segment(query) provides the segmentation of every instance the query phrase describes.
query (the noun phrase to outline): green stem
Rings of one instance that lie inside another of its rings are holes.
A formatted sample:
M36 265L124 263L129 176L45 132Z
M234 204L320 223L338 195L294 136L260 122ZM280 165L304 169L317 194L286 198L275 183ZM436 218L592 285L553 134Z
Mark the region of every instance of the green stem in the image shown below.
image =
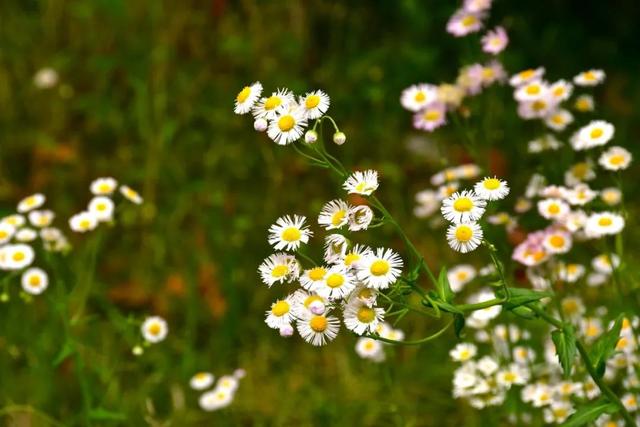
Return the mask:
M433 334L424 338L417 340L401 341L393 340L373 335L364 335L367 337L384 342L391 344L400 345L420 345L435 339L442 335L453 323L453 320L450 320L445 326Z

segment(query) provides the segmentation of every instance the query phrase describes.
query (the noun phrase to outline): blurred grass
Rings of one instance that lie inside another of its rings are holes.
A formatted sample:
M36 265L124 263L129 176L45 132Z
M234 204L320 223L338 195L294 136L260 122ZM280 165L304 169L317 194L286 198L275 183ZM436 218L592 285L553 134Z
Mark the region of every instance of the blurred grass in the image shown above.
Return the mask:
M501 425L490 411L480 415L450 399L450 369L447 353L452 335L424 348L397 348L380 367L358 359L353 351L354 339L343 330L336 342L318 351L295 339L284 341L262 323L262 313L279 292L266 290L256 275L257 264L269 253L265 229L282 213L301 213L313 218L323 202L339 195L339 184L324 171L312 170L288 149L276 146L252 130L250 120L232 114L232 100L241 86L260 79L268 91L285 86L297 92L320 87L332 96L331 112L348 136L348 143L337 151L347 166L379 168L383 176L380 194L418 242L431 265L454 259L442 236L411 216L414 193L428 185L428 177L449 162L469 160L452 128L427 136L414 132L398 101L401 89L417 81L453 81L460 66L483 58L474 39L454 39L444 33L444 25L456 6L448 2L397 1L155 1L8 1L0 2L0 198L7 213L15 201L32 191L44 191L61 219L82 208L88 199L88 183L97 176L110 175L141 190L146 202L142 210L126 209L118 226L104 235L88 312L79 329L92 373L91 386L102 407L127 414L127 425L143 425L147 397L153 400L158 419L170 417L176 425ZM616 123L616 140L639 155L637 113L640 102L635 2L496 2L489 25L504 23L512 39L504 59L510 72L542 64L553 78L568 78L588 67L602 67L608 72L607 86L596 89L597 116ZM0 310L0 403L27 403L59 419L73 424L81 405L69 362L54 369L49 362L60 352L62 331L46 298L27 306L15 300ZM488 165L521 187L529 176L517 173L540 162L523 156L525 144L540 130L515 118L507 87L472 101L472 120L489 120L487 133L476 134ZM249 371L230 409L207 415L197 409L196 394L185 389L188 379L197 369L226 374L238 366ZM153 311L169 318L170 339L137 359L128 354L136 338L124 328L128 312L140 317ZM45 65L58 70L61 84L50 90L35 90L31 76ZM82 235L68 264L81 270L89 242ZM433 326L409 317L402 326L415 338L426 334ZM378 229L362 239L402 247L388 229ZM172 391L186 392L185 408L172 408ZM572 159L547 158L567 166ZM111 311L109 301L117 301L119 312ZM626 197L632 201L638 194L634 187Z

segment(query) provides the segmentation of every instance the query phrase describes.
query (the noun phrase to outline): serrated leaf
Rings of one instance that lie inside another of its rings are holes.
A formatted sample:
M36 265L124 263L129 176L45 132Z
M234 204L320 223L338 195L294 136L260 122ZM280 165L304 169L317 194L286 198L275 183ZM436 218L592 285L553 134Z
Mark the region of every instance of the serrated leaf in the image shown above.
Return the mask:
M599 377L603 377L606 367L606 361L614 354L620 335L624 314L620 314L616 319L611 329L601 335L594 343L590 352L591 359L593 362L594 367Z
M442 267L440 271L437 283L439 297L445 302L450 303L455 295L451 289L450 284L448 278L447 271L446 267Z
M566 422L561 425L563 427L577 427L586 425L591 422L595 421L599 416L605 413L612 414L618 411L619 409L617 405L603 398L581 407L573 414L569 418Z
M571 374L572 367L575 361L576 351L575 334L572 326L567 326L563 329L552 330L551 337L556 349L556 353L563 370L565 378L568 378Z
M506 309L512 310L513 308L521 306L530 303L538 301L544 298L551 297L553 293L546 291L537 291L529 289L523 288L509 288L510 297L509 301L504 304ZM500 296L504 298L504 292L500 292Z

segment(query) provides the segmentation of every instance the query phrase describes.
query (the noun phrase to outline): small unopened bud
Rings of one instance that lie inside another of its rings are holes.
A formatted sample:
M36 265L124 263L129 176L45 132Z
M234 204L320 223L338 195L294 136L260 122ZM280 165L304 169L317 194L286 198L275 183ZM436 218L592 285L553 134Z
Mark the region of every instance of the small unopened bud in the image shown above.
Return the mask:
M309 304L309 309L313 314L317 315L321 315L325 312L326 308L324 303L321 301L316 300Z
M240 368L234 371L233 376L237 379L241 379L245 377L246 376L246 372L244 369Z
M289 337L293 335L294 331L293 327L291 325L287 324L287 325L282 326L279 331L280 332L280 336L285 337Z
M308 143L313 143L317 141L318 137L318 136L317 132L313 130L310 130L305 133L305 142Z
M346 135L342 132L335 132L333 136L333 142L338 145L341 145L345 143L346 139Z
M138 356L142 355L144 351L142 347L138 345L137 345L133 347L132 352L133 355Z
M262 118L259 118L254 121L254 129L259 132L263 132L267 129L268 125L268 124L266 120Z

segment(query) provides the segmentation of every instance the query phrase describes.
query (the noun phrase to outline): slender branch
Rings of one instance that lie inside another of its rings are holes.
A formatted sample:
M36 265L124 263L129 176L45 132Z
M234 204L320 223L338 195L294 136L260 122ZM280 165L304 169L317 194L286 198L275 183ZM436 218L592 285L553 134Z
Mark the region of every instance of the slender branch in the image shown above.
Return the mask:
M427 342L437 338L443 334L453 323L453 318L442 328L433 334L421 339L417 340L400 341L394 340L389 339L374 335L364 335L366 337L381 341L386 343L398 345L420 345Z

